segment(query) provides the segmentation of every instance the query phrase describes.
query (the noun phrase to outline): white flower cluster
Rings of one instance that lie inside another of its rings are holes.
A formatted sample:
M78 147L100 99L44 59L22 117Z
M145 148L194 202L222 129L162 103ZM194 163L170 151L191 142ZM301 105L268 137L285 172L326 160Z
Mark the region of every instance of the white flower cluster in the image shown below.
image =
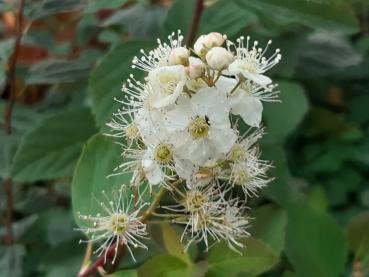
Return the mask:
M153 216L169 218L173 222L185 225L182 239L188 239L187 247L193 242L203 241L208 249L210 242L226 240L230 248L236 251L243 246L238 240L247 236L248 219L244 212L247 198L253 196L272 179L265 174L272 164L261 159L257 143L264 133L264 128L260 127L263 107L262 101L278 101L278 91L270 78L263 74L282 59L278 48L270 57L265 57L271 40L264 49L258 47L258 41L251 42L249 38L240 37L235 44L219 33L210 33L199 37L192 49L182 45L183 37L179 31L168 36L169 42L158 41L158 47L148 52L141 50L141 57L134 57L132 67L147 72L143 82L131 75L122 88L125 98L121 101L122 107L108 125L113 129L112 136L123 137L123 163L116 168L115 174L132 174L130 185L141 196L148 187L150 192L160 188L168 190L176 203L166 206L161 214L153 213ZM125 227L117 230L112 227L105 228L106 222L98 217L93 219L98 229L102 228L109 239L105 246L110 244L110 239L117 239L129 244L131 238L136 246L141 246L134 237L143 235L144 230L139 213L133 212L132 216L136 222L133 228ZM236 187L242 188L244 195L241 199L232 197L232 190ZM250 128L242 133L239 129L241 119ZM107 221L112 225L111 216ZM112 229L114 236L108 234Z

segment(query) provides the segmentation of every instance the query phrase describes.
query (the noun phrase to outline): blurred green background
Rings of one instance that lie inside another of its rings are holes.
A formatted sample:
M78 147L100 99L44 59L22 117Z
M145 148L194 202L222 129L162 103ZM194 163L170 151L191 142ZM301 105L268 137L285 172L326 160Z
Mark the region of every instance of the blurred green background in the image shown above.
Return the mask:
M242 256L233 253L221 244L211 249L207 256L193 248L188 256L182 253L175 227L163 226L154 227L149 252L138 253L138 263L134 264L127 256L112 276L167 277L197 276L330 277L342 276L361 277L369 275L369 0L220 0L205 2L197 34L218 31L233 39L241 35L249 35L263 42L273 39L273 47L281 49L283 60L270 72L280 87L282 104L265 104L264 120L268 132L262 143L264 158L273 160L275 167L269 174L277 179L256 198L249 202L252 225L250 231L252 235ZM47 276L51 277L76 276L81 268L86 246L78 244L81 234L77 231L72 208L89 203L91 194L122 180L105 178L117 163L120 149L112 140L101 135L106 129L105 124L119 105L112 98L121 96L120 87L131 72L130 61L140 48L152 48L157 37L164 37L180 28L186 37L198 0L138 0L25 0L22 31L15 68L13 64L20 1L0 0L0 125L0 179L1 183L0 210L3 215L0 231L0 276ZM15 92L11 133L4 119Z

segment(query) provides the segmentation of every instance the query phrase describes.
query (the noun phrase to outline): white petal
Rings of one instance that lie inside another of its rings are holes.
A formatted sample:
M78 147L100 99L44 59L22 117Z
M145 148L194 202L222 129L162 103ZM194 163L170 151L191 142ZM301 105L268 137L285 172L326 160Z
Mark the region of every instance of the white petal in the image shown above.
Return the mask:
M144 155L142 161L142 166L145 173L146 178L148 179L149 183L153 185L157 185L158 184L164 180L164 174L161 169L158 163L154 160L152 156L152 153L149 149Z
M238 93L238 95L236 96L240 96L242 97L236 97L232 100L231 105L232 109L231 111L233 114L240 115L246 124L247 124L253 127L258 127L260 124L262 116L263 107L261 101L255 97L248 95L244 93Z
M218 154L216 150L215 148L214 150L212 143L207 139L197 139L188 144L187 152L187 156L190 161L197 165L201 165L208 161L208 160L213 158L214 156Z
M177 157L178 156L174 156L174 159L176 171L179 177L188 180L186 179L190 179L194 173L198 170L198 168L195 164L190 161L186 159L182 159Z
M176 65L174 66L166 66L160 67L150 72L148 78L151 85L153 89L153 93L150 99L152 106L159 109L169 105L173 104L182 92L184 86L186 82L186 77L185 68L181 65ZM169 93L164 88L169 84L175 84L174 90Z
M212 144L216 147L218 151L224 154L226 154L230 150L237 139L237 137L233 130L230 128L223 129L211 128L209 138L210 139L212 140Z
M242 75L246 78L254 82L263 86L267 85L273 82L272 81L269 77L268 77L264 75L260 74L251 73L246 71L241 71Z
M238 81L234 78L230 78L222 76L221 76L217 82L216 81L216 86L220 92L227 94L228 93L236 86L237 82Z

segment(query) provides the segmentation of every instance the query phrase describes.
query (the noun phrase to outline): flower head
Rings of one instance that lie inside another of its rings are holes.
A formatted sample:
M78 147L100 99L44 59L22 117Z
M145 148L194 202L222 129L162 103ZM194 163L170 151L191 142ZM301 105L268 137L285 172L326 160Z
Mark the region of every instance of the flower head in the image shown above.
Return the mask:
M227 241L229 247L238 253L243 246L239 240L248 236L247 228L249 220L245 212L247 199L257 195L260 189L267 185L272 179L266 175L272 163L261 159L261 151L257 143L264 133L264 128L252 129L245 132L238 126L239 118L252 127L260 127L262 118L263 101L273 102L278 101L278 91L270 78L265 75L268 70L280 61L281 55L278 48L270 57L265 57L270 43L263 49L258 47L257 40L250 46L250 38L239 37L236 44L228 40L224 47L226 36L215 32L200 36L191 49L182 45L183 37L179 31L168 36L169 42L158 41L158 46L147 53L141 49L142 56L133 58L132 67L145 71L146 75L140 80L131 75L122 87L123 100L119 100L121 107L108 125L112 129L111 136L123 138L121 155L122 159L112 175L130 174L130 186L136 195L141 207L135 211L131 211L132 200L113 202L101 205L107 215L81 216L81 219L94 223L90 226L82 229L89 234L94 234L90 241L105 240L104 244L97 250L101 254L114 243L146 248L138 239L146 235L146 226L142 221L150 216L171 218L172 222L185 226L181 239L187 238L186 249L193 243L203 241L207 249L214 243L223 240ZM167 200L170 204L161 207L174 213L160 214L154 211L166 189L173 198ZM151 206L139 217L139 211L143 206L143 195L148 188L154 199ZM240 198L229 197L236 191L235 187L240 187L244 192ZM155 193L154 187L159 188L160 193ZM119 199L123 198L120 191Z
M123 185L119 190L117 197L114 193L113 197L108 197L105 191L101 191L104 197L104 201L98 201L102 212L95 215L85 215L79 214L79 218L86 223L86 227L82 227L78 229L84 232L90 239L80 242L96 242L103 241L99 248L95 251L99 256L105 253L105 262L108 249L113 245L115 245L115 254L112 262L114 263L117 255L118 247L125 245L129 251L134 261L135 259L131 247L136 248L142 248L147 249L147 246L139 240L146 237L146 225L140 221L139 212L146 204L142 204L135 210L133 210L133 195L128 194Z

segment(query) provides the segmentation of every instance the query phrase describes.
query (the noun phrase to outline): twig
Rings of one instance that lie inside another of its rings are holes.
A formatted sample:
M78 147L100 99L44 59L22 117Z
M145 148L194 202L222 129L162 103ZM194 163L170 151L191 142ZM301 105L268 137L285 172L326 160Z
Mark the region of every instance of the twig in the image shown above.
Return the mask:
M9 75L8 73L10 92L8 105L5 111L4 118L4 128L7 134L11 135L12 131L12 126L11 122L12 118L12 114L16 96L16 66L19 53L20 45L21 40L23 32L22 30L24 17L23 14L25 0L21 0L18 12L18 16L16 24L16 28L15 33L16 37L13 54L12 55L9 64Z
M104 265L105 261L105 255L102 255L92 264L86 269L80 272L78 276L79 277L88 277L95 272L99 270L98 269ZM110 257L111 256L115 253L116 249L116 243L115 243L111 245L106 252L106 257Z
M13 108L14 108L16 89L16 66L19 53L21 39L22 37L23 16L24 4L25 0L21 0L20 3L16 25L15 34L16 38L14 48L14 50L9 63L9 72L8 76L10 92L9 101L4 114L4 129L7 135L11 135L12 131L12 124L11 124ZM13 229L12 225L13 203L13 194L12 187L13 183L11 178L7 178L4 182L4 188L7 200L6 207L5 227L6 226L5 244L10 245L13 243Z
M193 17L189 28L187 39L187 45L192 45L195 39L198 29L201 17L204 9L204 5L203 0L197 0L196 3L196 4Z

